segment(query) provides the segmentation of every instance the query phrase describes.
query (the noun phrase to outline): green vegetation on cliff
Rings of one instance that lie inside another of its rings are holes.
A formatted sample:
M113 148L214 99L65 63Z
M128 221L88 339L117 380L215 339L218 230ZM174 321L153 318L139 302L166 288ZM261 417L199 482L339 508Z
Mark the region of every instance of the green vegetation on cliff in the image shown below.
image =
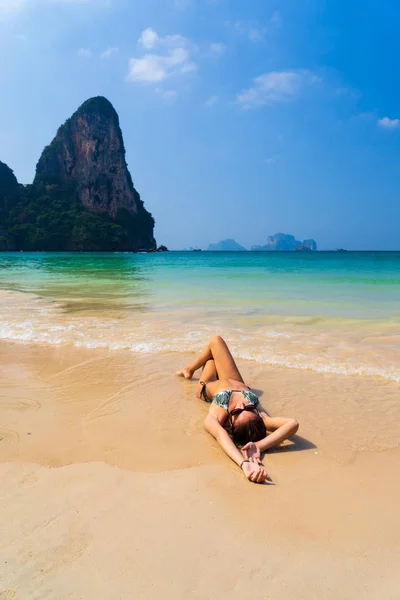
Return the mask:
M141 211L136 215L120 208L115 221L107 214L93 212L85 208L77 198L73 184L52 184L38 181L34 185L18 186L8 198L7 202L2 201L3 187L0 179L0 250L53 251L77 251L81 250L96 251L131 250L134 245L140 246L141 231L154 227L154 220L148 211Z

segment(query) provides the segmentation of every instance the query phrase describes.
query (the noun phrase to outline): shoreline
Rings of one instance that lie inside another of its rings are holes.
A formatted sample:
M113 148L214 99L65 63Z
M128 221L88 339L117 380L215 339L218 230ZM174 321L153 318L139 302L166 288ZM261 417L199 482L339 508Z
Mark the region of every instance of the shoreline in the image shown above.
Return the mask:
M201 350L211 336L223 327L224 335L237 359L259 363L265 370L271 367L314 372L323 374L378 378L396 383L400 382L399 356L400 322L396 315L388 319L310 315L262 314L241 308L233 310L233 306L216 307L187 305L183 308L176 302L163 307L141 300L134 294L128 303L125 298L96 296L99 290L95 288L93 296L87 298L72 294L60 295L57 289L53 290L54 295L29 291L0 290L0 300L5 305L0 331L0 341L62 347L69 344L78 349L82 348L138 354L164 355L171 352L188 353ZM78 283L69 282L73 291Z
M74 598L159 598L230 598L241 595L264 599L266 593L312 599L396 599L400 591L397 574L400 534L392 524L400 499L398 479L398 386L392 383L287 370L239 360L245 378L260 395L262 404L274 415L294 416L300 423L299 438L265 455L264 463L274 483L261 486L249 483L201 427L208 407L194 397L194 384L171 374L190 356L176 353L150 355L2 342L0 346L0 372L2 509L1 524L4 532L2 589L12 598Z

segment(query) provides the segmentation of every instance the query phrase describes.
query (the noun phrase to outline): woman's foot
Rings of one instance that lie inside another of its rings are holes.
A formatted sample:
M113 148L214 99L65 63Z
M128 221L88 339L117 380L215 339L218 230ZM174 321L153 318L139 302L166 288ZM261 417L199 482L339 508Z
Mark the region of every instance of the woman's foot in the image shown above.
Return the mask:
M192 378L194 371L189 368L190 367L186 367L181 370L176 372L176 376L177 375L184 378L189 380L192 379Z

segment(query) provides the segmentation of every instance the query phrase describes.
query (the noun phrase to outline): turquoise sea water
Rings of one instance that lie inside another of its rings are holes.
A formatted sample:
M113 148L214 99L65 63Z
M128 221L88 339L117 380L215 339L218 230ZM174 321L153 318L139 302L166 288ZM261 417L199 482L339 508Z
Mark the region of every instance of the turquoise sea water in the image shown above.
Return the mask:
M400 381L400 253L245 253L171 252L155 254L108 253L104 254L0 253L0 339L58 344L65 343L91 347L98 346L144 352L197 350L211 334L224 334L240 357L268 364L346 374L379 376Z

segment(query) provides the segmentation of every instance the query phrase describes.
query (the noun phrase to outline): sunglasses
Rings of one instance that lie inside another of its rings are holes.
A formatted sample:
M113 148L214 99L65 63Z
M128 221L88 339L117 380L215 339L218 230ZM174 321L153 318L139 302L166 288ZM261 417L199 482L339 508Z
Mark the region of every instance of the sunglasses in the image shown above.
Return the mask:
M236 408L228 412L229 416L236 416L240 414L245 411L257 412L258 414L258 411L256 407L252 405L248 405L242 408Z

